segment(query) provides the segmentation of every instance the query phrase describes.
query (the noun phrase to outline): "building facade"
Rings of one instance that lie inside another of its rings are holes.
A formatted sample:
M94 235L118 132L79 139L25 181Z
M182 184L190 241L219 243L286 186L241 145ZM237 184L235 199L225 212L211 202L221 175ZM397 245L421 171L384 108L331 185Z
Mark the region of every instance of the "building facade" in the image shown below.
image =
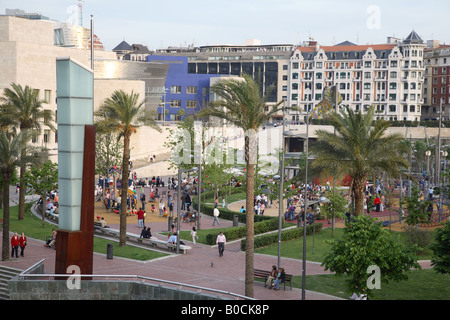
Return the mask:
M356 45L350 42L346 42L333 46L321 46L315 41L310 41L294 50L290 59L290 69L288 102L289 106L299 106L302 111L289 113L293 120L303 120L307 111L311 111L323 98L324 89L336 85L342 98L341 107L348 106L352 109L366 111L372 105L376 106L376 119L420 121L421 109L423 102L422 90L425 70L423 59L425 46L419 36L413 31L405 40L394 43L371 45Z
M245 45L217 45L196 47L192 46L181 48L170 47L170 48L157 50L156 54L162 56L185 56L188 60L188 74L192 75L219 76L239 76L244 73L248 74L258 80L260 84L262 93L269 96L267 110L272 105L283 100L287 101L287 95L289 71L289 60L294 46L289 44L261 45L254 41Z
M438 120L439 118L441 105L443 110L442 117L443 120L450 120L449 108L450 104L450 45L427 49L425 52L424 62L426 67L425 71L424 88L424 104L422 112L422 120Z
M168 70L164 85L160 94L161 98L161 102L158 108L158 120L171 121L183 120L185 115L192 115L198 112L209 100L209 95L210 79L221 75L216 74L188 74L188 58L180 56L170 56L150 55L146 58L149 63L168 65Z

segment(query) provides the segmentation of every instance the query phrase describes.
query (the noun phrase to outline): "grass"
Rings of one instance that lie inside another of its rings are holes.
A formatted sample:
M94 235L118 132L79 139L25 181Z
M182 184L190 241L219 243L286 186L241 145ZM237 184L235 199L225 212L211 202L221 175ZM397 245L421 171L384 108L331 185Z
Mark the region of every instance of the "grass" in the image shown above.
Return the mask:
M448 300L450 296L450 275L437 274L433 269L424 269L422 270L413 270L408 273L408 280L399 282L381 283L381 289L374 291L374 296L370 300ZM351 293L345 291L345 276L339 277L331 275L318 275L308 276L306 282L306 290L310 290L327 294L347 299L351 296ZM297 288L301 288L302 280L302 276L294 276L292 285Z
M18 221L18 207L16 206L10 207L10 231L19 233L24 232L27 237L45 241L51 234L54 227L57 231L58 227L48 223L42 226L42 220L38 218L31 213L30 205L28 205L25 214L25 219ZM94 252L106 254L107 246L108 242L113 244L113 252L114 256L143 261L154 259L166 256L168 255L166 254L129 245L122 247L119 246L118 242L110 240L94 237ZM3 218L3 211L1 211L0 218Z
M307 236L306 241L306 255L308 261L321 262L331 247L326 241L332 239L331 234L331 228L327 228L320 230L322 231L314 234L314 253L313 250L313 236L311 235ZM300 238L283 242L281 248L281 256L284 257L296 259L302 259L303 255L303 237ZM278 244L274 244L274 245L254 250L257 253L271 255L278 255ZM343 234L343 229L336 228L334 231L334 239L340 239Z
M399 282L381 283L381 290L374 290L374 296L371 300L447 300L450 296L450 274L443 275L437 273L431 269L423 269L421 270L413 270L408 273L408 280ZM346 292L345 276L338 277L332 274L316 275L307 276L306 285L306 289L348 299L352 293ZM331 228L327 228L314 235L314 255L312 250L313 244L313 239L312 235L307 236L307 246L306 256L308 261L321 262L331 247L326 241L331 239ZM281 256L297 259L302 259L303 251L303 238L283 242L281 246ZM256 253L274 255L278 255L278 243L271 246L255 250ZM302 285L302 276L294 276L292 286L300 289ZM335 229L334 234L334 239L339 240L344 233L344 229ZM431 259L431 252L428 250L425 255L419 256L419 260L427 260ZM398 236L399 241L404 241L404 233L392 231L394 237Z

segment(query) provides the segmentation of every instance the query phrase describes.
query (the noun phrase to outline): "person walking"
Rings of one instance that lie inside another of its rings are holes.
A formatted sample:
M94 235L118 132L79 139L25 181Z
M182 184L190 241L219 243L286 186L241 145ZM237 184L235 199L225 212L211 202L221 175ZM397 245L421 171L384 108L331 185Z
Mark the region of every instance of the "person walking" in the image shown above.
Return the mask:
M194 246L196 244L197 232L195 226L194 226L191 231L190 234L192 238Z
M14 253L17 259L18 257L18 252L19 242L19 238L16 232L13 237L11 239L11 247L12 245L11 257L14 257Z
M222 231L221 231L217 237L216 242L217 246L218 244L219 257L222 257L225 247L226 242L226 238Z
M219 227L220 225L220 221L219 223L218 217L220 213L218 208L216 208L218 207L214 208L213 214L214 218L212 225L213 227L215 223L216 221Z
M27 244L27 239L23 232L22 231L21 237L19 239L19 245L21 249L20 256L24 257L24 251Z

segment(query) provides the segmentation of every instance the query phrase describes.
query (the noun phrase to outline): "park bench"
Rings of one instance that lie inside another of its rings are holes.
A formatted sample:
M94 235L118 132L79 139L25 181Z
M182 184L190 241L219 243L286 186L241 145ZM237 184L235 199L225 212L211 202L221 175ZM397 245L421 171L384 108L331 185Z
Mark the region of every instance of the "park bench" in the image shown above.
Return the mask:
M257 279L264 279L264 282L265 284L271 272L269 271L258 269L254 269L254 278ZM292 290L292 282L291 284L293 274L285 274L285 280L284 282L280 282L284 285L284 291L286 287L286 283L289 282L290 289Z

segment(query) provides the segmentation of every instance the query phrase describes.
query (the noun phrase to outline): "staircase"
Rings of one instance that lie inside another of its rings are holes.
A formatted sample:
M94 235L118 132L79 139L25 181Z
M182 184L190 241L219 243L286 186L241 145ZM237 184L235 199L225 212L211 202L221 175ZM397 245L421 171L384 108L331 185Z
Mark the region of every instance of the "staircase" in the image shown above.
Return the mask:
M0 266L0 300L9 300L10 298L9 294L8 281L9 280L13 278L22 272L22 270L4 266Z

